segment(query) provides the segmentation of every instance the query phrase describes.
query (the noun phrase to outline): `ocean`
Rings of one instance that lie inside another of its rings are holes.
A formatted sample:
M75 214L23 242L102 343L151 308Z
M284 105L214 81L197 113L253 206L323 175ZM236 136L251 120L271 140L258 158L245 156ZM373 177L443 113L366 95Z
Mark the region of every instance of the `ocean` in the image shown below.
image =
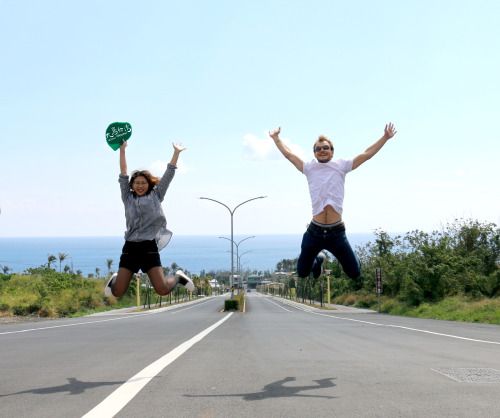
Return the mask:
M75 272L79 270L86 276L99 272L100 277L108 273L107 260L112 259L111 271L117 271L122 246L124 242L122 237L20 237L18 238L0 238L0 269L5 266L12 272L20 273L30 268L46 265L48 256L53 254L57 259L51 266L59 271L59 252L69 255L61 264L62 271L66 265ZM215 236L200 236L174 235L168 246L160 253L163 266L170 266L174 263L193 274L198 274L202 271L231 271L230 239L219 239ZM242 270L274 271L277 263L283 259L293 259L299 255L302 234L294 235L263 235L241 241L247 236L234 236L234 242L239 243L238 252ZM354 233L348 235L353 249L375 239L372 233ZM237 263L235 246L234 253L235 258L234 265L235 271Z

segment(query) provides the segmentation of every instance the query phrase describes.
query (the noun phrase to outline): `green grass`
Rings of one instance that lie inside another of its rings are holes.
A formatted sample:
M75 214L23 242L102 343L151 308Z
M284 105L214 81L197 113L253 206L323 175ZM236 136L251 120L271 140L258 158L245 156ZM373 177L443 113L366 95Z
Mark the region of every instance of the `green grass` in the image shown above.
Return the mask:
M436 303L424 303L417 307L404 307L397 309L399 315L446 320L469 322L493 324L500 324L500 298L475 300L461 296L449 297Z
M487 298L475 299L464 296L458 296L448 297L440 301L433 303L423 303L417 307L408 305L395 298L390 298L383 296L380 299L380 312L394 315L423 318L480 323L500 325L500 298ZM358 293L342 295L333 299L332 303L376 310L378 309L378 302L376 296L372 294Z
M131 286L129 293L119 299L112 298L108 299L103 296L104 280L88 279L73 275L51 271L46 271L41 274L30 274L3 276L0 281L0 316L33 316L53 318L62 317L75 317L117 308L135 306L135 287ZM492 298L473 299L469 297L459 296L449 297L435 303L423 303L417 307L410 306L396 299L389 298L382 296L380 300L380 311L388 314L424 318L481 323L500 325L500 297ZM378 304L376 296L370 293L361 292L342 295L332 300L333 303L377 310ZM238 302L237 310L243 308L245 295L242 291L240 295L234 295Z
M15 274L0 280L0 316L27 316L51 318L68 317L76 317L123 307L136 306L135 287L131 286L128 293L119 299L113 298L105 298L103 292L105 279L89 279L74 275L49 271L45 271L40 274ZM145 300L142 294L141 303Z

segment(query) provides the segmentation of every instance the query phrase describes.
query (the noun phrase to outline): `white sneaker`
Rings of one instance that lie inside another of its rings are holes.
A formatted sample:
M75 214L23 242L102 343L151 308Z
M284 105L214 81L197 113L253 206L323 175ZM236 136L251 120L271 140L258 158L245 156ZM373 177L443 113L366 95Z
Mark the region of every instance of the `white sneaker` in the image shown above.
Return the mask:
M107 297L112 297L113 295L112 290L112 286L117 276L117 273L114 273L110 278L106 284L106 285L104 289L104 295Z
M323 266L324 262L327 258L327 256L325 252L324 251L320 251L320 252L316 257L315 263L314 263L312 271L313 275L313 278L317 279L318 278L323 274Z
M185 287L188 291L192 292L196 289L195 288L193 281L181 270L177 270L175 274L175 277L178 284L180 284Z

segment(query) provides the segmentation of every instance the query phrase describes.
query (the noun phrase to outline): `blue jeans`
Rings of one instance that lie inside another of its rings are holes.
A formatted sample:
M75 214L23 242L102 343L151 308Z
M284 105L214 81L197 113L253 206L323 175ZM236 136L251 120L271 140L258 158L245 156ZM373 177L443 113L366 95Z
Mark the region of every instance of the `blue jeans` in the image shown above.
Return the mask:
M342 223L329 227L324 227L311 223L304 234L301 246L301 252L297 264L297 273L299 277L306 278L321 260L317 256L320 251L325 250L329 251L340 263L344 271L350 278L355 279L360 276L360 264L358 259L354 253L346 237L344 224Z

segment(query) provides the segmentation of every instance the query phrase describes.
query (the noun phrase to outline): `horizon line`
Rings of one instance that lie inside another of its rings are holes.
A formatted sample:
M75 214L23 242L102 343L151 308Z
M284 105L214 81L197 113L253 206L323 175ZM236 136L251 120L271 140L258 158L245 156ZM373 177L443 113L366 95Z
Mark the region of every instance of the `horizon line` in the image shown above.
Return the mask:
M17 236L0 236L0 239L14 239L23 238L27 239L50 238L116 238L124 239L123 236L115 235L54 235L50 236L46 235L38 235L34 236L22 235ZM221 232L210 234L211 233L201 234L174 234L173 237L216 237L221 236ZM255 236L257 238L261 236L293 235L303 235L304 231L299 232L273 233L259 234ZM348 235L355 234L374 234L374 231L369 232L365 231L366 232L347 232ZM383 231L392 234L399 234L402 232ZM234 236L244 236L249 234L243 233L239 234L234 234Z

